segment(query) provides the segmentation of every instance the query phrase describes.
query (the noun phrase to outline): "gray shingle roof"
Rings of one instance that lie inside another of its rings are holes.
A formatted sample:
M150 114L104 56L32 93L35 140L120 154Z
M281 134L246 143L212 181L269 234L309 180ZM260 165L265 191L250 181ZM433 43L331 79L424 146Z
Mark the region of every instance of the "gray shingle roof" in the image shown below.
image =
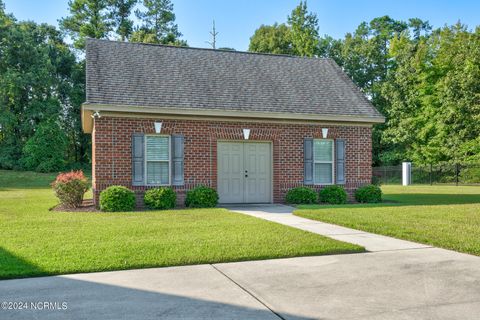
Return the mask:
M280 55L260 54L192 48L183 48L159 45L129 43L88 39L86 53L87 65L87 103L118 105L119 112L122 106L138 106L160 108L196 109L200 108L220 110L335 115L375 118L382 118L380 114L332 59L304 58Z

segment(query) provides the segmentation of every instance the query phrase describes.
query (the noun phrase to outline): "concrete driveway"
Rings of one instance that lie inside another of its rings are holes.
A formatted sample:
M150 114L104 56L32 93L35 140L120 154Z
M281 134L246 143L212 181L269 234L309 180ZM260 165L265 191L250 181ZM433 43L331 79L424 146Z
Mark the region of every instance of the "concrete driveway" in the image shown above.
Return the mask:
M298 258L205 265L122 271L0 281L0 302L25 302L29 305L27 310L0 310L0 319L198 319L436 319L480 319L480 258L436 248L424 248L356 254ZM38 303L51 303L50 307L38 309ZM37 310L31 310L30 302L37 306ZM48 310L57 306L57 310Z

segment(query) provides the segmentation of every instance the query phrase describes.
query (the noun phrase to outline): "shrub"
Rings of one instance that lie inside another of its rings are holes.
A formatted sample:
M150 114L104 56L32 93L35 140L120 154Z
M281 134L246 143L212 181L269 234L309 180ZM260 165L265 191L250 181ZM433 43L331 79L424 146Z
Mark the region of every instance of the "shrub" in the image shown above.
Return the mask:
M151 209L170 209L175 207L176 201L176 194L172 188L160 187L161 188L156 188L146 191L144 198L144 202L147 207Z
M381 188L375 185L367 185L357 189L355 192L355 198L358 202L365 203L374 203L381 202L382 200L382 193Z
M317 201L317 194L313 189L306 187L298 187L288 190L288 191L285 198L286 202L286 203L293 204L309 204L316 203Z
M85 192L88 191L89 187L88 180L84 175L82 171L72 171L65 173L61 173L57 176L55 181L51 184L53 189L61 204L66 207L73 208L79 207L82 203Z
M104 190L100 194L100 210L108 212L131 211L135 208L136 200L134 192L127 188L122 186L111 186Z
M319 191L319 198L320 202L324 203L333 204L345 204L347 201L347 194L343 187L338 185L331 185L333 186L329 186L325 187Z
M186 195L185 206L193 208L206 208L215 207L218 203L218 194L215 189L204 186L198 186L193 189L188 191Z

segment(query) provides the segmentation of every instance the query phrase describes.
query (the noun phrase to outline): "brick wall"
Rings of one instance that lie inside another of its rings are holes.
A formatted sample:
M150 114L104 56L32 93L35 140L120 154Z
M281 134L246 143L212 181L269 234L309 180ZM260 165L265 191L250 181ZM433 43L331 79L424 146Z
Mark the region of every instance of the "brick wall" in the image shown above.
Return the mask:
M216 187L217 181L217 168L216 164L218 140L243 140L242 128L251 128L250 140L273 141L273 194L274 202L283 202L286 190L303 184L303 142L305 137L322 138L321 128L329 128L328 138L341 138L346 140L346 181L345 188L350 195L359 186L369 183L371 178L371 128L364 126L351 126L279 123L228 122L200 120L174 120L126 118L103 116L96 119L92 136L93 164L93 187L95 202L98 203L99 192L111 185L125 185L141 195L146 187L131 187L131 137L133 133L154 134L154 121L163 121L162 134L181 134L185 135L184 166L185 186L176 187L179 203L183 202L185 191L200 184Z

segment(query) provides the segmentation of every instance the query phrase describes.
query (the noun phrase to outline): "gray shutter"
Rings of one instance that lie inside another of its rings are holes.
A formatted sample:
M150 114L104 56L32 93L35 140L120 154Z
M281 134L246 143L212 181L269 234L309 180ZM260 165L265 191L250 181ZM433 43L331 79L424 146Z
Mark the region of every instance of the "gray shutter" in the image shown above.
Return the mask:
M335 145L336 155L335 159L336 167L336 184L345 184L345 140L341 139L337 139L335 142L336 146Z
M179 186L184 185L184 135L171 135L172 142L171 140L172 152L172 185Z
M132 135L132 186L141 186L145 185L145 180L144 167L145 169L144 140L145 142L144 134L138 133Z
M313 185L314 183L313 170L314 166L313 155L313 139L311 138L305 138L304 141L304 184L307 185Z

